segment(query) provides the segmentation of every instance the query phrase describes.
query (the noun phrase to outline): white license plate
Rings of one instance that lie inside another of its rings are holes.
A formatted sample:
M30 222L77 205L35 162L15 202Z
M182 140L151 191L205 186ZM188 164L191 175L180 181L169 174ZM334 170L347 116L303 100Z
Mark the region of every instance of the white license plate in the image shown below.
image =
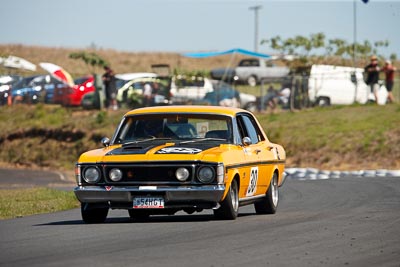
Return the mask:
M133 208L136 209L160 209L164 208L164 198L160 197L137 197L133 198Z

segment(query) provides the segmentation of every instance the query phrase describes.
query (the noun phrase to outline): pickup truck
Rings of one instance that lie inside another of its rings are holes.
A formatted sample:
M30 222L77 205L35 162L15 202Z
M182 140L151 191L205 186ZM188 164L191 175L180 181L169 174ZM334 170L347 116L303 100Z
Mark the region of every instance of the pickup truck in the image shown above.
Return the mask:
M259 58L248 58L240 61L238 66L233 69L215 69L211 70L210 74L213 79L222 79L226 81L236 81L246 83L251 86L257 85L262 79L267 78L277 78L284 77L288 75L290 70L286 67L279 67L274 65L271 60L267 60Z

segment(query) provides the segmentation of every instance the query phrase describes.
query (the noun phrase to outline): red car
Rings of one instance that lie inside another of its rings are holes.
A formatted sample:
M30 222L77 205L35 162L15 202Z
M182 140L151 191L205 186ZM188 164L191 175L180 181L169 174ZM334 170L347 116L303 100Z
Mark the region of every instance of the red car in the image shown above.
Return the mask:
M73 91L72 93L68 95L69 101L69 105L74 106L79 106L81 105L81 101L84 95L87 93L95 91L94 82L94 77L92 76L87 76L76 79L74 82L75 82L75 86L73 87Z
M83 96L87 93L95 91L94 82L94 77L90 75L89 76L85 76L74 80L75 85L72 87L67 86L57 91L54 96L55 100L55 103L59 103L65 106L80 106Z

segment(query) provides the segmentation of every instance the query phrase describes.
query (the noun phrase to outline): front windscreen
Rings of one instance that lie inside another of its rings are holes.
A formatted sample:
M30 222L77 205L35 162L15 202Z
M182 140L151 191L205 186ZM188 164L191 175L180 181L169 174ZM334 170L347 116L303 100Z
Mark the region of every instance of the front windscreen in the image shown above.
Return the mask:
M137 141L158 139L185 140L187 141L192 140L196 141L203 140L219 140L228 143L232 143L232 128L231 117L218 115L206 114L151 114L147 115L127 116L122 123L115 137L114 143L120 143L122 144Z

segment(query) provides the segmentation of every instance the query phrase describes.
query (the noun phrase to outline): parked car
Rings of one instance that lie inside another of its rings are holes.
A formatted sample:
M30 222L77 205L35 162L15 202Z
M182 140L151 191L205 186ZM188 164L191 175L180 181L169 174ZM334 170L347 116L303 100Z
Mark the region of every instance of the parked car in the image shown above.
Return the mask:
M85 94L96 91L95 90L94 82L94 78L91 74L87 76L81 77L74 80L74 86L70 87L69 86L61 87L55 89L54 98L54 102L61 104L64 106L81 106L82 99Z
M170 94L172 95L170 99L172 104L190 104L194 102L194 101L198 101L204 98L206 94L213 91L213 85L210 79L202 77L189 78L177 76L172 79Z
M256 103L256 97L249 94L240 93L229 84L219 80L211 80L207 78L200 78L191 80L182 80L178 83L176 77L173 81L170 92L171 96L170 100L171 104L204 104L220 106L238 107L246 109L251 111L255 111L257 106Z
M279 78L287 76L290 72L289 68L285 67L276 66L272 60L265 59L259 58L247 58L240 61L238 65L233 69L217 69L211 70L211 76L215 79L221 79L226 76L227 80L233 80L246 83L251 86L257 85L262 79L271 78Z
M117 74L115 75L117 92L126 85L126 84L135 79L144 78L148 78L157 77L157 74L153 73L142 72L140 73L127 73ZM81 102L81 105L86 109L99 108L100 106L100 101L104 101L105 100L105 96L103 91L103 87L98 91L97 95L95 92L89 92L83 95Z
M2 75L4 76L0 76L0 107L1 105L5 105L8 103L8 99L11 92L12 87L22 79L22 77L18 75Z
M242 108L253 112L257 110L257 100L256 96L239 92L228 84L222 81L212 80L211 82L213 87L212 91L205 94L204 98L198 103L205 103L209 105L219 106L236 107Z
M36 103L40 102L49 103L54 103L54 92L55 88L65 87L64 83L56 79L50 75L36 75L34 76L26 77L21 80L13 87L11 92L12 96L13 103Z
M364 69L341 66L327 65L312 65L308 82L308 93L310 101L314 104L319 106L336 105L346 105L353 104L355 101L359 103L364 104L371 100L374 101L374 97L370 90L369 86L364 82L363 75ZM387 97L387 91L385 86L381 85L378 91L378 100L381 105L385 104Z
M96 89L94 85L94 77L91 75L87 76L86 76L78 78L74 80L75 85L74 88L74 93L70 95L70 102L69 104L73 106L77 106L81 105L81 102L84 95L91 92L94 92Z
M143 78L136 78L125 83L122 87L118 89L117 96L117 101L119 106L124 106L129 108L133 108L140 107L144 106L143 95L144 88L146 83L149 84L152 89L152 100L150 105L165 105L169 103L169 92L170 90L169 85L169 81L165 79L156 77L149 77Z
M237 78L234 68L215 68L217 69L213 69L210 71L210 75L212 79L224 81L230 83L236 82Z
M102 140L104 148L89 151L82 154L77 161L75 169L77 187L73 190L81 204L81 216L85 223L101 223L106 220L109 209L126 209L132 219L145 219L154 214L173 214L181 210L190 214L205 209L212 209L216 218L232 220L238 216L240 206L254 204L255 214L273 214L277 210L279 198L278 188L284 183L285 151L283 147L270 141L253 114L244 110L224 107L182 106L165 106L141 108L133 110L125 114L111 140L107 138Z
M118 90L123 87L126 83L132 80L139 78L148 78L153 77L153 78L157 77L157 74L153 73L143 72L139 72L141 73L127 73L117 74L115 75L116 81L116 86L117 90Z

